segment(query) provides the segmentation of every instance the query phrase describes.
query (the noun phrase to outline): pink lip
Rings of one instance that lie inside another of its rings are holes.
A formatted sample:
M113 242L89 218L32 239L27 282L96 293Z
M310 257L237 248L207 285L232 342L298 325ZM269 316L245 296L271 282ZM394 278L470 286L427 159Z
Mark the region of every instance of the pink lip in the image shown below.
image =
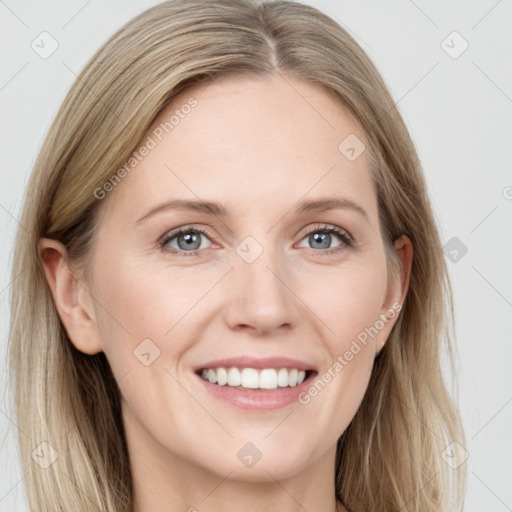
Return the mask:
M318 372L309 365L301 361L284 357L264 358L247 357L243 357L215 360L196 367L194 371L197 377L208 392L215 397L225 401L241 409L259 411L279 409L298 401L298 395L308 389ZM203 379L200 374L203 369L216 368L220 367L229 368L233 367L240 368L248 367L257 369L272 368L296 368L300 370L308 371L307 377L302 384L294 387L277 388L270 390L257 389L253 390L241 390L227 385L219 386Z
M241 390L227 385L221 386L209 382L196 375L199 380L212 395L236 406L242 409L260 411L278 409L298 401L298 395L310 387L316 373L316 371L305 379L303 383L295 387L278 388L271 390Z
M234 367L239 368L253 368L257 369L274 368L294 368L306 371L316 369L311 365L298 360L285 357L257 358L246 356L241 356L243 357L220 359L212 361L195 367L194 372L204 369L217 368L221 367L228 368Z

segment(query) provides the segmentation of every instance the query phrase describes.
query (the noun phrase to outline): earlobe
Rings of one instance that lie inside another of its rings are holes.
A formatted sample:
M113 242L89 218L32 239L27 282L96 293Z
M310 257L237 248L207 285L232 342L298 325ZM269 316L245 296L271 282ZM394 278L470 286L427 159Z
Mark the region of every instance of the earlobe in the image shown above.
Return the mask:
M77 349L87 354L99 353L102 349L97 330L90 296L85 287L78 276L74 275L73 270L69 264L65 246L57 240L41 238L38 245L38 253L53 299L57 312L70 340Z

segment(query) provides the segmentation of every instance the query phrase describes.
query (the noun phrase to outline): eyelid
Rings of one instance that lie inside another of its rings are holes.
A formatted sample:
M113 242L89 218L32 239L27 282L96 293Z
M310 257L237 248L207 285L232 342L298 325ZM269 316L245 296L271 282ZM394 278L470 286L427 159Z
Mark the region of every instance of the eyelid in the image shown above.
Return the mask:
M330 230L334 231L338 231L346 235L352 242L356 242L354 238L348 230L339 226L333 224L325 223L313 223L313 226L308 227L303 236L306 236L311 233L317 231Z
M194 224L188 224L170 230L166 232L159 238L157 242L160 248L165 248L165 244L179 235L186 233L190 231L200 233L206 236L210 240L212 244L216 243L211 239L215 238L212 231L208 228L202 227L198 227ZM186 253L190 254L195 251L189 251Z

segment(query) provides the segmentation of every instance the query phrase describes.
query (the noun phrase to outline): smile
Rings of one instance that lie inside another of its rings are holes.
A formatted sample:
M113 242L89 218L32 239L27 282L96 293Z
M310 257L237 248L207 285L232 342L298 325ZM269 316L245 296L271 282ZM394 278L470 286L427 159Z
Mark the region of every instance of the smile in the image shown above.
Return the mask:
M201 369L200 374L203 379L211 383L220 386L227 386L239 389L256 389L267 390L290 387L295 387L303 383L306 377L307 372L296 368L267 368L259 370L255 368L248 367L242 368L233 367L229 368L219 367L220 368Z
M194 372L202 388L211 396L218 400L240 409L260 411L274 410L297 403L299 394L309 388L318 373L314 366L303 361L286 357L273 357L261 358L245 356L235 358L219 359L194 367Z

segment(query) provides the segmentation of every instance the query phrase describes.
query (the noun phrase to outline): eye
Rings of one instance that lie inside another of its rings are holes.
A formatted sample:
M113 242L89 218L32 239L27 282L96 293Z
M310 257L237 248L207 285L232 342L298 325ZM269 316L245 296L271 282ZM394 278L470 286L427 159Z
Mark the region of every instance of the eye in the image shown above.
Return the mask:
M200 228L185 226L174 231L167 233L159 240L158 244L161 249L167 252L181 256L195 256L200 255L202 250L206 248L202 242L203 238L211 241L208 231ZM340 252L352 246L354 241L352 237L347 231L335 226L324 225L322 226L315 226L307 232L303 239L310 243L315 253L332 254ZM331 245L333 238L340 240L339 244L332 249Z
M312 245L313 250L330 254L337 253L346 249L353 245L353 239L348 232L335 226L323 225L325 226L316 226L311 229L303 240L305 240ZM341 241L333 250L327 251L323 249L331 249L330 246L333 240L333 235Z
M166 234L159 242L159 246L163 249L167 250L171 249L170 252L185 256L198 255L201 249L205 248L202 244L202 238L204 237L210 240L205 229L185 227L173 232Z

